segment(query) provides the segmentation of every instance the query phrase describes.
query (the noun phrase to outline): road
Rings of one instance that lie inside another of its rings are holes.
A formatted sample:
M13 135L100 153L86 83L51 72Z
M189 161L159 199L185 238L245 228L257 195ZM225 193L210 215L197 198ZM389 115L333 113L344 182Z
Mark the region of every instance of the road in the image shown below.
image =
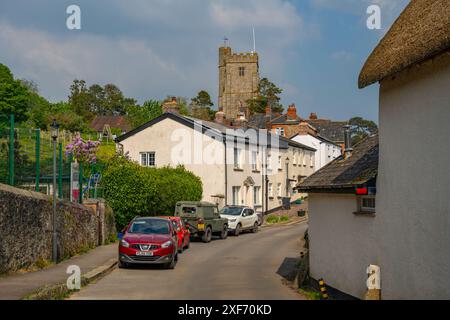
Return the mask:
M178 264L174 270L163 270L159 268L146 266L129 269L115 269L108 275L97 282L89 285L69 298L75 300L112 299L133 299L138 300L153 299L196 300L201 299L212 300L229 299L233 300L268 299L304 299L301 295L282 283L282 277L277 272L285 258L291 258L298 257L301 249L301 239L307 226L304 222L295 225L264 228L255 234L248 233L242 234L238 237L230 237L225 240L214 240L208 244L197 242L192 243L190 248L179 256Z

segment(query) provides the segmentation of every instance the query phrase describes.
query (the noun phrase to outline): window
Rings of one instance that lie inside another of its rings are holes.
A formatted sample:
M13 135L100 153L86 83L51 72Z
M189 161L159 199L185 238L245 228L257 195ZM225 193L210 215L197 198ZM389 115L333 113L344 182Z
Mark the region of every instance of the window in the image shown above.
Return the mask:
M144 152L140 153L140 164L145 167L154 167L155 165L155 153L153 152Z
M283 127L279 127L277 128L276 129L276 134L281 136L285 136L285 131Z
M237 148L235 148L234 151L234 168L236 169L240 169L241 167L241 150Z
M374 213L375 211L376 206L375 195L368 195L364 196L360 196L358 199L358 211L361 212L366 213L364 212L370 213Z
M282 168L282 158L280 155L278 158L278 170L280 170L281 172Z
M272 183L269 183L268 186L268 195L269 197L273 197L273 187Z
M297 164L297 152L295 149L293 152L293 165L296 166Z
M306 166L306 154L303 150L302 154L303 160L303 166Z
M254 187L253 192L254 190L253 198L253 202L255 206L257 206L261 205L261 187L257 186L259 187Z
M314 165L314 158L313 153L310 153L310 167L313 167Z
M240 198L240 187L232 187L232 197L233 205L239 205L240 203L239 204Z
M257 161L258 155L257 151L252 151L252 169L253 171L257 171L258 169L258 165Z
M239 76L245 76L245 67L239 67Z
M278 183L277 188L277 195L278 197L282 197L282 187L281 183Z

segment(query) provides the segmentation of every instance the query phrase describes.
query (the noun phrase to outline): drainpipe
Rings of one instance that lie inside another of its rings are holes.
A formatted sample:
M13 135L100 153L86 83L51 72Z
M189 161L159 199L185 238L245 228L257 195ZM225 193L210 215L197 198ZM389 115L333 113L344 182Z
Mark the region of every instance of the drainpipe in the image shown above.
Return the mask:
M223 140L224 141L224 145L225 149L224 150L225 170L225 195L224 193L225 198L224 200L225 204L223 205L227 206L228 204L228 176L227 159L227 140L225 136Z

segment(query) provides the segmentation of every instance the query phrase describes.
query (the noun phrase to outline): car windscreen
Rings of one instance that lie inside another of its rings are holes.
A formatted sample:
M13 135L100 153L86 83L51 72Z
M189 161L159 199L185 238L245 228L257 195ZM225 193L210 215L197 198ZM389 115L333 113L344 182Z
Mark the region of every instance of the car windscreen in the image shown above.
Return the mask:
M191 215L195 215L197 211L197 208L195 207L182 207L182 214L186 216Z
M150 219L146 220L140 220L134 221L130 228L129 227L128 233L135 234L170 234L170 230L169 221L159 220L153 219Z
M221 209L219 213L222 215L228 215L237 216L241 214L242 210L242 208L238 207L225 207Z

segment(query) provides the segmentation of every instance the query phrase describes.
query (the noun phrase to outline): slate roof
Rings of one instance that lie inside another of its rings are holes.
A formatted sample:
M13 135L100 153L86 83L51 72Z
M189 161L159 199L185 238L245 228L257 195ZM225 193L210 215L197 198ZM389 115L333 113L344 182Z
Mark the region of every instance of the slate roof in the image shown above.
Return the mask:
M449 49L450 47L450 5L449 0L411 0L411 1L386 34L368 58L359 76L359 88L363 88L394 74L399 72L412 65L424 61Z
M117 142L121 142L143 130L165 119L169 118L180 123L192 128L195 126L197 121L200 123L201 121L201 128L203 132L210 130L216 131L218 135L222 135L225 139L225 134L231 134L235 137L240 138L245 138L248 144L249 138L240 130L236 130L236 128L231 128L227 126L213 122L201 120L190 117L168 112L132 130L121 136L116 139ZM279 143L278 147L281 149L286 149L290 146L301 148L312 151L316 151L316 149L310 147L302 144L280 136L276 136L279 138ZM269 147L271 144L271 133L267 131L267 141Z
M335 143L344 142L344 126L349 124L347 121L334 121L322 119L317 119L315 120L304 120L308 123L314 127L318 130L320 136L327 140L329 140Z
M256 113L258 114L254 114L249 117L248 125L254 128L262 129L266 129L267 118L265 113ZM271 117L267 120L271 121L277 116L276 114L273 113L269 116Z
M295 124L299 124L302 120L301 118L297 116L294 118L287 114L285 114L278 117L271 122L274 124L288 124L290 125Z
M310 176L301 183L297 185L297 189L301 191L308 192L331 190L343 189L352 190L357 186L363 185L376 178L378 170L378 160L379 152L378 133L365 139L355 146L352 155L345 160L343 155L337 158L321 169Z
M112 128L118 128L125 132L131 130L131 126L129 122L127 120L125 116L97 116L91 123L90 127L96 131L99 132L103 131L105 125L107 124Z

